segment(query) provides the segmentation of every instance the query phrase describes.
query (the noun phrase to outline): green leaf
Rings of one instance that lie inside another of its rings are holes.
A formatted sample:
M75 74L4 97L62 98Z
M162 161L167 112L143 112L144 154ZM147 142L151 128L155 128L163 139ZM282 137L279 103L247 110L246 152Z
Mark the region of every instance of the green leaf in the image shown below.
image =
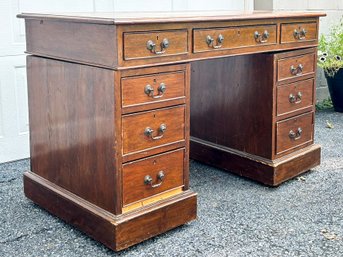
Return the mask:
M333 104L330 98L326 99L325 98L322 102L318 102L316 105L316 110L319 111L333 108Z

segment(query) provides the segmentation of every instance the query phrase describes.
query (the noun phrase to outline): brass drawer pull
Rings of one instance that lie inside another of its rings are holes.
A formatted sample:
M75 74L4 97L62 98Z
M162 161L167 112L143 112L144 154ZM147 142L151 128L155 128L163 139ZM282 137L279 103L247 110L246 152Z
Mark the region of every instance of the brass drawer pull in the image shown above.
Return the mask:
M302 94L303 93L299 92L295 95L291 94L289 96L289 102L292 103L297 104L301 102L302 98Z
M270 35L268 31L266 30L262 33L264 34L261 34L257 31L255 31L254 36L256 42L259 43L265 43L267 42Z
M290 130L289 133L289 138L293 140L297 140L301 138L302 132L302 130L300 126L295 133L293 130Z
M218 44L214 45L214 40L209 34L206 38L206 43L207 43L209 47L211 47L215 49L221 48L222 46L222 44L224 40L224 36L221 34L219 34L217 38L217 43Z
M157 181L161 181L159 183L155 184L152 183L153 181L152 177L150 175L146 175L144 178L144 184L149 185L153 188L155 188L161 186L165 177L164 171L161 170L157 175Z
M294 31L293 35L295 39L299 40L303 40L307 37L306 36L307 31L303 28L303 30L302 28L299 32L296 28Z
M158 94L156 95L154 95L154 88L150 85L149 84L145 86L144 92L149 96L155 99L158 98L164 97L163 96L166 90L166 84L162 82L162 84L161 82L158 88Z
M301 75L303 71L304 67L302 64L300 64L296 67L293 66L293 64L290 68L291 74L294 75Z
M166 37L165 40L164 38L160 45L161 50L159 51L156 50L156 45L152 40L148 40L147 43L147 49L151 51L149 52L155 53L153 54L159 55L164 54L166 52L166 48L170 47L169 46L169 41Z
M153 136L153 134L154 130L152 128L148 127L145 128L144 134L150 138L154 140L156 140L160 139L164 136L164 132L165 132L167 128L165 124L161 124L158 131L158 135L157 136Z

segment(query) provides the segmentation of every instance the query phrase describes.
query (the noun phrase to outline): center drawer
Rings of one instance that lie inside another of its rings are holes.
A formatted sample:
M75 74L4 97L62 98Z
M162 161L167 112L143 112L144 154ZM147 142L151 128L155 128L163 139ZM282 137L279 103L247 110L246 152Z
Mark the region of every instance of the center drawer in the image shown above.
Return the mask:
M193 53L217 50L221 50L238 48L255 46L264 45L276 44L276 36L277 34L276 29L276 25L260 25L256 26L243 26L235 27L219 28L199 29L195 29L193 32L194 40Z
M134 152L145 151L151 148L163 147L165 145L180 141L185 140L185 105L155 110L123 116L122 121L123 155Z
M123 165L123 206L127 205L165 191L174 188L183 186L184 157L185 155L184 148L178 150L161 154L141 160L128 163Z

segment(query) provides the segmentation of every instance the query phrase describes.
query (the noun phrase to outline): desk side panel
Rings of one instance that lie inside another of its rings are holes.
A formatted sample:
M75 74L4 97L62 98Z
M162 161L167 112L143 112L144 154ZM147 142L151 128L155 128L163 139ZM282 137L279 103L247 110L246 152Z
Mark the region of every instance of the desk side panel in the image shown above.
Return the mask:
M114 71L88 66L31 56L27 56L28 72L29 117L30 127L31 171L57 185L110 212L115 212L115 189L116 161L114 157L115 128L113 120L114 116Z

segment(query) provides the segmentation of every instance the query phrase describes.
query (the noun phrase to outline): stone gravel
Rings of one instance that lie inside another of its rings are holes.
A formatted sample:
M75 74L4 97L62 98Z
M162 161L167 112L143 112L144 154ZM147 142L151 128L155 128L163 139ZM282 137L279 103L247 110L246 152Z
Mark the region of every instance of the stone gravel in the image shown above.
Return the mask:
M29 168L29 159L0 165L0 257L25 256L65 256L69 257L82 256L190 256L222 257L227 256L263 256L267 257L286 256L329 256L336 257L343 256L343 114L327 111L316 113L316 142L322 145L322 164L310 171L275 188L271 188L194 161L190 164L191 188L198 193L198 220L187 224L123 251L116 253L43 210L24 197L22 181L22 173ZM332 130L326 127L327 120L335 126Z

